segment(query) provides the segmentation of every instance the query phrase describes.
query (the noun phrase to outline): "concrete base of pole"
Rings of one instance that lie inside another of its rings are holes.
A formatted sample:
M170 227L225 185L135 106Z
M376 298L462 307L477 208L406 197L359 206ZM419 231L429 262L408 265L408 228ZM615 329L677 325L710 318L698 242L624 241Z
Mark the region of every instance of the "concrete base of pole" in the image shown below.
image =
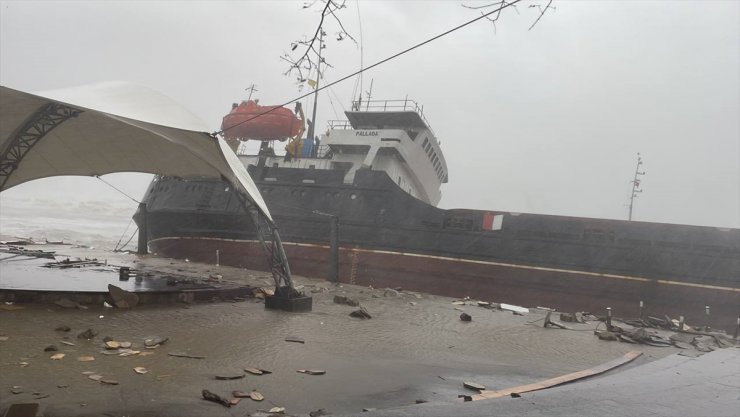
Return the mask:
M293 312L305 312L312 311L312 297L298 292L291 287L285 286L277 289L274 295L269 295L265 297L265 308Z

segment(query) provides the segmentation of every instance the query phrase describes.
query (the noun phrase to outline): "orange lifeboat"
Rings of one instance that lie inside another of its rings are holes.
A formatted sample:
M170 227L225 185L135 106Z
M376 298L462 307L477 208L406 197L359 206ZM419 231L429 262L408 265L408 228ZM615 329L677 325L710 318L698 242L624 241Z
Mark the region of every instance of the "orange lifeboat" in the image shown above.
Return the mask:
M298 134L302 131L304 124L303 120L295 116L292 111L281 106L260 106L252 99L233 106L231 112L223 118L221 129L227 139L252 140L278 140L283 141Z

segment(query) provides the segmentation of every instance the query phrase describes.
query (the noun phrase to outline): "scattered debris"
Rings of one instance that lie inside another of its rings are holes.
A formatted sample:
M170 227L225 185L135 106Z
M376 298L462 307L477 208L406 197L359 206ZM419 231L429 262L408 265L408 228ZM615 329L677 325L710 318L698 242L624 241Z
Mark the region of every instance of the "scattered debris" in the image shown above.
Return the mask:
M333 299L334 303L341 304L343 304L351 306L359 306L359 302L356 300L349 297L339 295L335 295Z
M255 390L252 390L249 395L249 399L250 398L255 401L263 401L265 397L262 394Z
M480 301L478 301L477 304L480 307L491 309L492 307L490 302Z
M250 368L245 368L244 371L254 375L256 375L271 374L272 372L267 370L255 368Z
M659 347L667 347L673 344L670 340L664 339L656 334L651 334L644 328L639 328L633 331L623 331L616 334L620 341L636 344L644 344Z
M464 312L460 314L460 320L465 322L469 322L472 321L472 317L468 314Z
M131 342L118 342L121 349L122 348L127 349L131 348L132 344Z
M1 252L38 258L55 259L54 256L55 252L51 251L31 250L20 247L12 246L7 247L9 248L2 248Z
M113 350L118 349L121 347L119 342L111 340L105 342L105 348L109 350Z
M0 336L0 341L7 341L9 340L9 336Z
M413 306L417 305L417 303L415 302L409 302L409 304Z
M135 373L140 374L144 374L148 373L148 370L144 367L134 367L133 369Z
M137 355L141 354L142 352L137 350L125 349L119 349L118 352L118 356L125 357Z
M24 391L21 386L13 386L10 391L12 394L17 395L25 392Z
M400 295L399 291L390 288L386 288L384 291L383 295L384 297L388 297L392 296L395 297L399 297Z
M232 380L241 379L245 377L245 374L241 373L242 374L227 374L215 375L215 379L218 380Z
M118 381L114 380L105 379L101 379L100 382L104 384L111 385L118 385L119 383Z
M360 307L360 309L353 311L349 314L352 317L363 319L371 319L372 317L369 313L364 307Z
M92 374L88 375L88 378L95 381L101 381L103 377L102 375L95 374Z
M75 344L71 342L62 340L62 341L59 342L61 343L68 346L75 346Z
M485 386L482 385L474 382L466 381L467 382L463 382L463 386L466 388L477 391L482 391L486 389Z
M466 302L465 301L461 301L457 300L458 301L453 301L452 304L455 305L466 305Z
M284 339L287 342L291 342L304 344L305 342L305 340L297 337L288 337Z
M555 322L551 320L552 311L548 311L544 319L544 322L543 327L547 328L550 327L556 327L562 329L568 329L567 327L559 323Z
M30 365L28 362L22 361L23 362L19 362L18 365L23 368L24 368Z
M226 407L231 407L231 405L230 400L229 400L209 391L203 388L202 393L202 397L206 400L218 403L225 406Z
M594 334L601 340L611 341L615 341L619 339L617 337L613 332L607 331L594 331Z
M464 402L467 402L472 401L472 396L461 394L460 395L459 393L458 398L462 398Z
M415 399L415 404L421 404L426 403L429 401L421 399L417 399L416 401Z
M317 369L313 370L309 370L301 369L296 371L299 373L302 373L310 375L323 375L327 372L326 371Z
M168 337L151 337L153 338L148 338L144 340L144 343L147 348L155 347L161 345L165 344L169 339Z
M67 354L61 353L56 353L49 358L52 360L59 360L63 359L66 355Z
M317 409L319 410L309 412L309 417L320 417L329 414L323 409Z
M47 263L42 267L51 268L57 268L61 269L74 268L78 268L86 266L100 266L105 265L96 259L88 259L90 258L72 260L68 258L61 261ZM55 252L49 252L53 254ZM51 259L54 259L52 255Z
M81 356L76 359L81 362L86 362L95 361L95 357L93 356Z
M585 323L582 313L578 312L574 313L561 313L560 316L560 320L564 322Z
M125 308L123 309L131 308L135 307L139 301L139 297L133 293L111 284L109 284L108 287L109 294L112 300L112 304L119 308Z
M169 352L168 354L169 356L186 358L197 359L205 359L205 356L199 355L190 354L186 352Z
M267 411L270 413L284 413L285 409L285 407L274 407Z
M58 348L54 345L50 345L44 348L45 353L46 352L51 352L58 351Z
M98 335L98 332L90 328L86 330L77 335L77 338L90 340L94 338L94 337Z
M511 312L516 314L517 313L522 314L529 313L529 309L524 307L513 305L502 303L501 302L500 307L502 310L511 311Z

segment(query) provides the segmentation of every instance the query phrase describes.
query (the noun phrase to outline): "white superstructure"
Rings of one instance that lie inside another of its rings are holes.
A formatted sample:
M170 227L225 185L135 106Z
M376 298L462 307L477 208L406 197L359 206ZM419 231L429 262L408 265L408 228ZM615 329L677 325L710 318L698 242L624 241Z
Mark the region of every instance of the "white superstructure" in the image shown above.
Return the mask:
M315 148L308 151L305 146L303 156L287 160L281 156L267 156L263 164L270 167L313 169L340 169L345 171L344 183L351 184L358 169L367 169L383 171L407 193L429 204L436 205L441 198L441 184L448 181L448 173L446 163L437 139L423 116L422 109L412 100L392 100L384 101L354 102L352 111L346 111L347 121L330 121L328 130L321 137ZM260 156L241 156L242 163L258 165Z

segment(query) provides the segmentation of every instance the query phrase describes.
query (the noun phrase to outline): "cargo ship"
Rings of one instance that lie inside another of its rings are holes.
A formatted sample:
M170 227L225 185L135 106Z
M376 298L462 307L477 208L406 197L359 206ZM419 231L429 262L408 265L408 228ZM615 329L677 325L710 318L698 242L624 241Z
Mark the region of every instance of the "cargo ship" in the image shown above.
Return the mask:
M565 311L603 312L609 306L617 316L632 317L641 313L639 303L644 303L643 314L685 316L687 322L731 327L740 313L740 229L508 212L495 210L443 209L436 207L449 174L440 144L417 102L400 100L354 102L344 121L330 121L326 132L313 140L302 137L304 129L295 127L302 116L290 119L289 133L264 133L265 126L253 126L263 140L259 152L247 153L241 145L237 154L259 188L279 228L293 274L324 279L331 273L330 246L333 235L338 243L338 281L380 288L391 287L455 297L465 297L530 306L543 306ZM142 200L147 204L147 239L150 250L164 256L269 271L251 220L227 183L204 179L155 177ZM249 132L249 122L260 118L229 115L224 119L225 135L236 145L241 141L228 131ZM286 155L277 155L273 147L276 139L289 140ZM232 113L248 107L243 103L232 107Z

